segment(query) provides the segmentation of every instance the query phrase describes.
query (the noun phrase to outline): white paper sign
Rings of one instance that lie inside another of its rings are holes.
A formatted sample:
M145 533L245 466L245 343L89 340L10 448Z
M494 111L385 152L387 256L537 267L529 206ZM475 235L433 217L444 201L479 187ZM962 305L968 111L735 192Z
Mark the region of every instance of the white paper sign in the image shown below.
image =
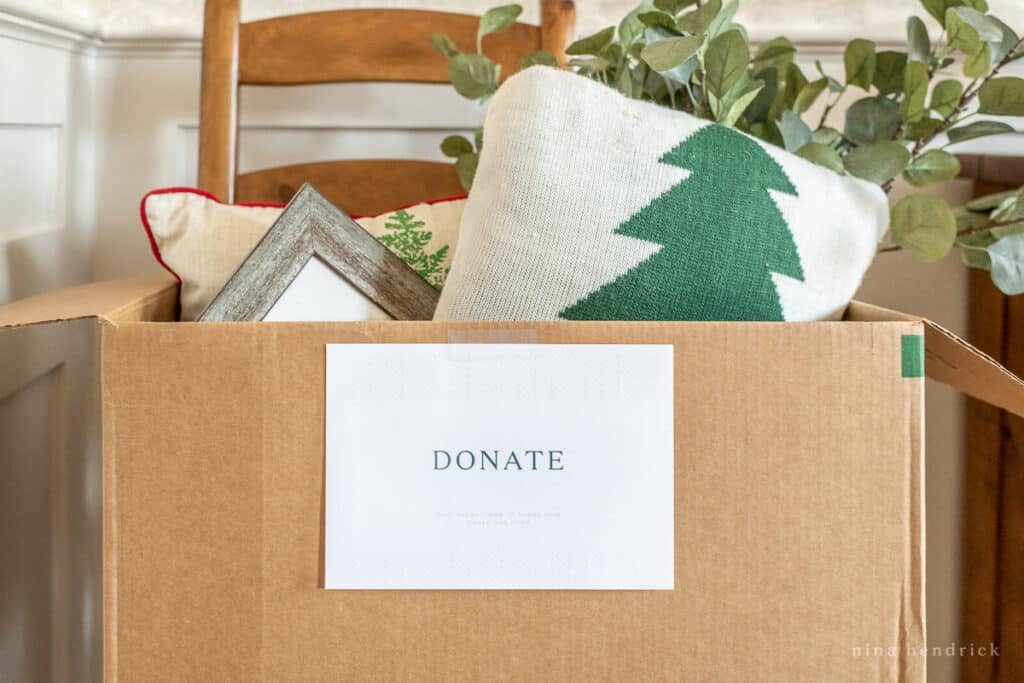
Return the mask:
M326 347L326 486L325 587L336 589L670 589L674 588L673 363L671 345L338 344Z

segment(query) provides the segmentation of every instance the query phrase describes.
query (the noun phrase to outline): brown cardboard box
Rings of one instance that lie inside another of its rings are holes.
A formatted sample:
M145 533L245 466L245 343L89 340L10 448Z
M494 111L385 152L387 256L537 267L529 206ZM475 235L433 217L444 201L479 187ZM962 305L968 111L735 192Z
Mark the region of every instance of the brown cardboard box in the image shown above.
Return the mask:
M176 302L176 285L160 277L77 287L0 307L0 427L5 450L0 502L19 524L5 526L2 596L22 614L25 678L198 681L429 680L924 681L925 659L922 336L926 375L1016 413L1024 413L1024 383L931 322L861 304L851 305L846 321L831 323L299 323L169 324ZM324 345L329 342L482 342L514 338L550 343L672 343L675 348L675 591L325 591L323 586ZM31 401L49 410L48 424L31 421ZM30 439L40 433L54 435L41 455Z

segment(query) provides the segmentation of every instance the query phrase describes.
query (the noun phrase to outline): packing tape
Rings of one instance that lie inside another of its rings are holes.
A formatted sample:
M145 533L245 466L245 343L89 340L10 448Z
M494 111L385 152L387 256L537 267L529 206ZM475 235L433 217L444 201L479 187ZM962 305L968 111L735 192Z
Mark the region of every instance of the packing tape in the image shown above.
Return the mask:
M901 342L901 363L902 377L907 378L916 378L923 377L925 373L924 362L924 336L919 334L914 335L902 335Z
M465 330L449 330L448 335L448 343L457 344L461 343L482 344L538 344L538 332L534 329L467 329Z

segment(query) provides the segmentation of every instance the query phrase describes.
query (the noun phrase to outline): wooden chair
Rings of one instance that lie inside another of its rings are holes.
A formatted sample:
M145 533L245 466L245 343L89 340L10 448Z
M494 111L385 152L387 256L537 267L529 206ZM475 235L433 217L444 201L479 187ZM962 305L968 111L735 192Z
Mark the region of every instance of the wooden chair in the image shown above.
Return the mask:
M965 656L961 658L961 680L968 682L1024 681L1024 558L1024 420L974 399L966 400L966 449L965 456L961 644L1001 644L1000 656ZM1015 373L1024 373L1024 296L1006 297L992 283L988 272L972 269L970 275L969 340ZM961 175L975 181L974 196L1016 189L1024 185L1024 157L981 156L961 156Z
M367 159L291 165L236 175L239 85L292 85L336 82L381 81L448 83L446 59L431 46L430 34L448 34L461 50L475 49L478 16L413 10L341 10L302 14L245 23L239 23L239 0L208 0L205 5L199 143L199 186L226 201L287 202L305 181L311 182L330 200L353 215L373 215L401 205L464 193L451 163L423 161ZM504 32L485 37L486 53L502 65L502 74L516 73L521 56L544 48L562 63L575 20L573 0L540 0L542 21L540 26L518 23Z

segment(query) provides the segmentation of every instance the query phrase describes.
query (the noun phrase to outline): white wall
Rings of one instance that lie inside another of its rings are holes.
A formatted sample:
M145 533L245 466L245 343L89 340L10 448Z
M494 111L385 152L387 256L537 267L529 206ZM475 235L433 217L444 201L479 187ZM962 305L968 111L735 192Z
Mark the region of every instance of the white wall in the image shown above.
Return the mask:
M195 184L202 0L37 0L31 3L0 0L0 157L0 205L0 302L58 286L157 270L138 220L138 201L145 192L154 187ZM246 170L283 163L358 156L441 158L435 146L446 133L475 127L483 113L442 86L352 84L284 89L245 88L242 97L241 169ZM930 643L944 646L958 639L960 564L959 555L963 426L961 400L953 391L928 384L928 603ZM915 1L865 0L745 0L741 16L757 40L783 33L805 41L805 59L823 58L828 69L841 74L841 43L857 34L899 43L905 15L920 11ZM904 255L882 256L870 273L860 298L930 316L962 334L966 326L966 272L953 256L941 265L920 265ZM347 6L418 6L477 12L497 2L410 0L396 3L373 0L251 0L243 4L244 19L251 20L282 13ZM614 23L629 4L616 0L579 0L579 24L581 33ZM991 0L993 10L1024 27L1024 2ZM955 681L957 661L941 658L930 661L930 680ZM974 147L1005 154L1024 150L1019 138ZM527 6L526 20L536 20L536 6Z
M756 40L784 34L802 42L819 43L849 39L853 33L881 41L903 41L905 16L912 13L925 14L916 0L741 0L738 19L746 25ZM201 30L202 0L38 0L43 5L89 14L97 19L102 31L114 34L177 31L197 34ZM507 0L242 0L243 20L248 21L285 14L350 7L415 7L481 14L488 7L505 4ZM640 0L577 0L580 32L593 31L615 23ZM989 0L991 11L1013 25L1024 25L1024 5L1017 0ZM527 0L518 0L524 8L524 20L536 22L538 3Z
M94 195L88 179L92 155L92 113L88 85L92 79L93 59L83 54L77 41L30 23L7 20L0 15L0 86L5 94L0 100L0 204L4 209L0 214L0 302L87 279L91 276L92 204Z

